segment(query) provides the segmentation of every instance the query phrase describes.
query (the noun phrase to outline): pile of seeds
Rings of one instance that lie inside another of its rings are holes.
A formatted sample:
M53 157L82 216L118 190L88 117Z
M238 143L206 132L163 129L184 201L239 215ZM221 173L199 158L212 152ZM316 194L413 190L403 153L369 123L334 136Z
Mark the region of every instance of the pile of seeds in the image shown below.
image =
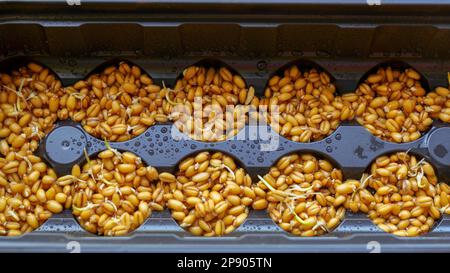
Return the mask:
M346 206L355 212L359 211L366 212L376 225L384 231L400 236L418 236L430 231L435 222L447 208L449 188L446 184L438 184L436 175L432 166L423 159L419 160L406 152L399 152L392 155L378 157L371 167L370 175L365 174L361 182L349 180L346 184L353 186L351 201L346 202Z
M163 112L163 92L159 86L154 84L152 79L147 75L142 73L141 69L136 66L132 66L122 61L118 66L111 66L105 69L102 73L92 75L86 80L79 81L71 87L66 88L66 94L61 98L60 103L62 108L59 117L61 119L71 118L73 120L82 124L84 129L90 134L97 137L111 141L124 141L137 136L144 132L148 127L158 122L167 122L167 117Z
M368 76L364 83L360 84L356 92L343 95L342 99L353 108L358 122L365 127L374 135L384 140L400 143L413 141L419 138L422 132L428 130L433 121L426 109L425 99L426 91L420 83L421 75L412 69L407 69L403 71L394 70L390 67L385 68L381 68L374 74ZM433 105L428 105L428 107L433 107Z
M281 158L269 173L262 177L254 190L257 197L253 204L253 208L258 210L267 208L272 219L284 230L293 234L301 236L317 236L330 231L336 227L343 219L345 215L345 209L343 205L347 200L349 192L341 189L343 176L341 170L334 168L330 162L326 160L318 159L314 156L310 154L294 154Z
M56 173L37 157L30 152L9 152L4 158L0 158L0 236L17 236L31 231L37 228L41 225L55 213L60 213L63 209L71 207L72 198L70 186L60 186L54 183L57 178Z
M207 141L222 141L237 134L244 126L248 119L249 105L258 106L259 100L255 95L255 91L253 87L247 88L246 84L241 76L233 73L225 67L220 68L191 66L184 70L182 78L175 83L174 91L165 87L166 97L168 103L164 110L175 123L178 129L183 133L196 140Z
M213 236L220 236L231 233L244 222L248 215L248 208L252 203L255 197L255 193L251 188L252 181L249 175L245 173L244 169L238 167L232 158L219 152L212 154L208 152L202 152L193 157L186 158L179 165L179 170L176 177L167 173L161 174L160 179L166 183L172 183L177 186L170 193L166 193L167 205L170 210L171 208L173 218L184 228L194 235Z
M10 74L0 74L0 139L0 152L4 157L11 151L23 151L36 150L40 139L46 135L53 127L54 122L57 120L57 113L59 109L59 98L63 93L59 79L47 69L35 63L29 63L26 67L22 67Z
M261 100L260 105L266 105L269 113L268 120L274 130L283 136L294 141L301 142L307 142L319 140L331 134L339 125L341 121L349 119L351 114L351 108L347 105L343 104L340 98L335 96L336 87L330 80L329 75L325 72L320 72L315 69L303 71L297 66L292 66L284 71L283 76L273 76L269 81L265 91L265 98Z
M427 111L432 118L438 119L438 118L444 122L450 122L450 92L449 88L437 87L434 92L428 93L424 100L425 107L425 111ZM450 86L450 73L448 73L448 81Z
M435 205L439 207L440 207L440 211L441 213L450 214L450 187L448 183L442 183L444 182L440 183L436 186L436 194L439 196L435 196L434 201Z
M88 231L98 235L117 236L125 235L139 227L150 216L152 209L162 210L164 205L153 202L154 198L162 194L160 189L155 195L157 185L153 182L158 179L158 173L155 168L143 165L140 158L129 152L121 153L114 149L109 148L99 153L96 159L88 160L81 170L76 164L71 175L63 176L58 179L58 185L73 185L74 190L72 211L82 227Z

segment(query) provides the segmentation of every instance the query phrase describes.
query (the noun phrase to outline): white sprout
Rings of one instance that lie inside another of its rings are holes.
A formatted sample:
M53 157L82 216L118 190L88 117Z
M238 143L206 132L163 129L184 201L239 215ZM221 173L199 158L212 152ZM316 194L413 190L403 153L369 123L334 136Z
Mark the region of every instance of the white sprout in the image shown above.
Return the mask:
M75 182L82 182L86 183L86 181L76 177L72 175L67 175L60 177L56 182L57 184L61 186L65 185L67 184L62 182L64 181L70 181L67 185L72 183Z
M421 167L417 175L416 180L419 188L423 188L427 185L423 182L424 172L422 167Z
M108 203L113 206L113 207L116 213L117 211L118 210L116 206L113 202L106 198L105 198L104 202L107 203Z
M163 88L163 90L167 90L166 91L165 97L169 104L173 105L177 105L182 103L173 102L175 101L171 100L169 95L171 92L175 92L175 91L171 89L166 87L164 81L162 82Z
M235 173L230 169L232 168L230 168L224 164L222 164L222 167L228 170L232 175L233 179L236 179Z
M20 219L19 217L14 210L10 209L7 211L7 215L12 217L17 221L21 220ZM4 223L7 224L7 222Z
M450 204L448 204L443 207L439 209L440 213L443 214L444 214L447 209L448 208Z
M299 195L291 192L295 190L300 191L307 191L312 189L312 187L304 188L302 188L297 185L299 187L287 189L286 191L281 191L274 188L261 176L259 174L258 177L271 191L284 197L285 197L284 201L283 202L294 216L295 220L301 224L306 226L307 222L300 217L295 211L293 207L289 202L294 203L294 201L300 198L306 198L311 195L317 194L321 194L320 193L314 192L310 192L303 195ZM323 226L323 222L319 222L315 225L319 226ZM324 226L320 228L324 229ZM280 205L280 209L281 211L281 207ZM302 190L297 190L300 189Z
M116 149L112 148L107 140L105 139L104 141L106 148L114 153L119 159L120 160L122 161L122 154Z
M101 182L102 182L107 185L110 186L117 185L117 183L115 182L108 181L107 179L103 178L102 177Z
M127 125L127 132L133 131L134 129L138 127L138 125L134 125L134 126Z
M76 92L72 93L68 96L72 96L76 98L77 99L82 100L86 97L85 95L80 93L79 93Z
M327 229L326 224L323 220L319 220L319 222L318 220L315 226L313 226L312 230L314 230L314 232L317 228L321 227L320 228L326 232L329 232L328 227Z
M85 147L83 151L88 165L89 166L88 173L95 183L97 181L94 176L94 175L92 171L92 165L86 149Z
M119 96L124 92L120 91L119 92L113 95L114 94L106 94L106 97L111 100L116 100L118 96Z
M37 94L34 92L30 92L30 93L26 99L27 101L35 97L37 97Z
M132 113L132 109L129 107L127 107L125 112L130 120Z
M41 135L39 133L39 124L38 124L34 122L33 121L30 125L32 132L31 137L36 136L41 140Z
M92 209L93 208L95 208L101 205L97 204L94 204L89 202L87 203L89 204L84 207L77 207L74 205L72 205L73 210L79 212L80 212Z
M15 153L15 156L19 157L19 158L24 160L27 163L28 167L28 172L31 172L33 167L33 165L30 160L29 160L27 156L23 156L18 153Z

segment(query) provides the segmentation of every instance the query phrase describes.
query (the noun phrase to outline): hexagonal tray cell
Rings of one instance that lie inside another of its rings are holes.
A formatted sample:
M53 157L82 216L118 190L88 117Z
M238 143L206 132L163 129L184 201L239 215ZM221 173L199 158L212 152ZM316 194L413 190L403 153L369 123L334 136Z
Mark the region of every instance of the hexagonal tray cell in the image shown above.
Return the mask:
M345 101L351 102L355 113L355 119L369 131L376 136L386 141L401 143L413 141L418 139L426 133L431 127L433 120L429 115L429 109L432 105L427 104L425 98L430 89L427 79L410 65L404 62L395 60L391 60L377 65L368 71L361 79L355 93L347 94L343 97Z
M1 143L1 153L4 156L11 151L34 151L38 148L39 142L47 133L53 129L55 123L60 115L59 106L59 98L63 93L63 87L59 76L53 71L45 65L27 57L12 57L0 62L0 80L1 128L0 137L2 138Z
M162 198L164 190L161 183L155 183L158 179L158 171L150 166L145 166L139 157L129 152L121 152L108 146L107 149L90 158L86 156L83 166L75 165L72 169L71 174L60 177L56 183L64 185L72 185L72 213L78 222L85 230L97 235L112 236L125 236L137 229L150 217L153 209L162 210L164 206Z
M251 178L233 157L222 152L204 151L183 159L178 166L178 170L175 175L164 173L160 175L160 179L171 184L171 191L167 193L167 206L171 211L172 217L187 231L196 236L226 236L242 225L249 215L249 209L255 197ZM164 174L167 178L163 179Z
M66 93L61 99L61 107L64 112L61 118L69 118L82 124L84 130L93 136L110 141L125 141L140 135L149 127L158 122L167 122L167 116L162 109L169 107L164 99L164 92L142 68L128 61L114 59L100 65L87 75L85 79L78 81L73 85L65 89Z
M450 191L450 187L444 183L439 183L435 168L428 162L426 157L407 151L401 151L377 157L369 167L366 174L361 178L363 187L357 192L359 199L364 205L368 217L383 231L399 236L420 236L433 231L440 221L443 215L447 210L449 202L447 196Z
M333 163L324 158L305 151L301 151L281 157L265 176L259 176L259 181L254 191L257 197L253 205L254 209L266 209L273 221L285 231L303 237L318 236L332 232L344 220L346 211L344 205L351 197L351 193L340 190L344 183L343 171Z
M62 94L62 85L58 76L47 67L26 57L8 58L0 63L0 76L1 134L0 147L1 159L0 212L0 235L17 236L30 232L42 225L54 214L60 213L64 208L70 207L70 188L60 187L54 183L57 178L56 172L45 163L42 158L33 154L38 147L40 141L53 127L58 115L58 96Z
M248 86L244 78L233 68L229 65L217 59L202 59L201 60L183 69L183 71L177 78L173 89L167 89L166 98L170 105L168 109L165 109L169 119L173 120L176 127L184 134L195 140L210 142L224 141L237 135L242 128L248 123L250 107L254 110L258 108L259 99L255 95L255 90L252 86Z
M268 122L274 130L289 139L298 142L312 142L320 140L328 136L334 132L341 122L350 118L351 110L348 106L343 104L334 83L335 79L331 74L318 64L310 60L304 59L299 59L284 65L276 70L270 77L266 85L260 105L267 107L268 115Z
M29 152L10 152L4 157L0 158L0 236L19 236L31 232L44 224L52 215L60 213L66 208L71 207L71 196L70 187L63 187L56 184L57 176L54 170L50 168L38 157Z

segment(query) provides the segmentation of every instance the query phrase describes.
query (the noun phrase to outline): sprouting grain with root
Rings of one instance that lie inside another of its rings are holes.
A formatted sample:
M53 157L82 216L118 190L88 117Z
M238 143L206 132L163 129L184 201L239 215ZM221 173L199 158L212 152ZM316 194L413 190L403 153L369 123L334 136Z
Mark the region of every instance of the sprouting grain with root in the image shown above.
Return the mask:
M249 110L258 108L259 100L255 95L255 90L252 86L247 87L245 81L240 75L234 74L226 67L215 68L213 67L191 66L184 70L182 78L177 81L173 89L168 88L164 88L165 94L164 111L168 116L170 120L174 121L178 129L193 139L198 140L211 142L224 140L237 134L244 126L249 118Z
M4 158L0 158L0 236L18 236L33 231L39 227L54 214L61 213L65 208L70 208L72 203L71 185L61 186L56 183L57 176L53 169L49 168L41 159L30 152L9 152Z
M319 159L310 154L293 154L284 157L279 160L275 166L270 169L270 172L263 177L259 176L260 180L254 190L256 197L253 208L258 210L267 209L271 218L284 230L298 236L317 236L331 231L342 221L345 215L345 209L343 205L349 197L349 192L339 190L342 183L343 176L341 171L333 167L329 161L323 159Z
M274 130L283 136L294 141L301 142L311 142L320 140L331 134L339 125L341 121L348 120L351 116L351 109L348 105L343 104L339 96L335 96L336 88L327 73L312 69L304 71L302 68L294 65L284 71L281 76L275 75L268 82L265 92L265 96L261 101L260 106L267 107L268 115L266 118Z
M430 111L434 106L434 101L427 98L426 91L420 82L421 78L420 74L411 68L401 71L387 67L385 68L380 68L375 74L369 75L365 81L358 88L355 93L349 93L342 96L343 101L353 109L356 120L368 130L372 134L384 140L398 143L414 141L421 137L422 133L428 130L433 121Z
M141 71L137 66L132 66L122 61L119 65L107 67L102 73L91 75L88 79L79 81L72 86L65 89L65 94L60 100L61 110L59 116L60 120L70 118L75 121L81 123L86 131L92 135L110 141L123 141L128 140L141 134L149 127L153 125L157 122L165 122L169 119L163 112L163 91L158 85L154 84L152 79Z
M88 231L98 235L115 236L123 236L138 228L150 215L152 210L163 210L162 190L158 189L162 183L156 183L158 179L158 172L154 167L144 166L139 157L129 152L119 152L108 145L108 149L99 153L95 159L88 159L82 168L75 166L71 175L59 179L60 183L74 184L74 190L72 211L82 227ZM154 202L159 199L160 203Z
M172 217L184 228L192 234L199 236L222 236L231 233L245 221L249 213L249 209L255 197L255 194L251 187L251 178L243 169L238 167L232 158L219 152L214 153L206 152L201 152L195 156L184 159L179 165L179 169L176 178L176 182L168 182L172 185L172 190L166 194L167 206L172 211Z
M378 157L371 166L369 173L363 176L364 183L353 191L353 198L344 205L355 212L360 211L367 213L370 219L382 230L400 236L418 236L429 232L435 223L447 209L448 205L447 193L449 189L447 185L442 183L438 184L438 180L433 167L426 161L406 152L400 152L390 155ZM350 180L345 184L356 185L358 181Z
M11 72L10 74L0 73L0 152L4 157L11 151L33 151L37 149L40 140L52 129L54 124L58 117L60 97L64 94L61 83L57 77L47 68L35 63L29 63L28 65Z

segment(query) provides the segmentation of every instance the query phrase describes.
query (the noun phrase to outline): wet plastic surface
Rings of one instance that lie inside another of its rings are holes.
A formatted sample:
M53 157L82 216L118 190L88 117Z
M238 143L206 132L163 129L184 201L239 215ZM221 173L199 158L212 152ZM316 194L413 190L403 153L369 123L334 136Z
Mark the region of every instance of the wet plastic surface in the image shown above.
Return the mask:
M339 93L353 91L363 76L377 64L394 59L406 62L420 72L428 82L431 90L440 85L447 86L447 73L450 69L450 18L415 15L416 22L425 22L415 26L413 18L392 15L387 21L367 14L360 26L347 17L314 18L309 22L295 21L295 16L287 17L272 14L265 20L255 16L242 19L243 15L214 17L215 24L205 24L200 22L210 15L204 10L196 17L187 9L185 17L173 14L165 18L146 18L137 23L135 18L116 21L79 19L70 21L63 20L56 15L36 13L41 18L23 22L5 15L0 22L0 57L7 60L0 63L0 71L7 71L29 59L9 59L14 56L29 56L53 70L67 86L86 76L102 63L122 59L130 61L140 66L159 84L173 85L183 68L205 58L213 57L228 64L241 74L249 85L253 85L260 96L271 74L287 63L299 58L312 60L328 71L335 78ZM145 223L129 236L111 238L96 236L83 230L68 211L54 216L37 230L17 238L0 238L0 251L68 252L72 251L93 252L99 251L120 252L357 252L379 251L384 252L450 252L450 216L445 216L429 234L413 238L400 238L384 232L377 228L366 215L347 213L343 222L332 232L323 236L311 238L301 238L282 231L264 211L252 211L244 224L231 234L221 238L206 238L193 236L179 227L167 209L162 212L154 212ZM435 120L432 128L422 137L414 142L398 144L383 141L373 136L356 122L344 123L332 134L323 140L311 143L295 143L271 132L270 127L263 128L256 136L249 134L249 125L233 139L216 143L207 143L190 140L174 140L171 133L176 128L170 124L159 124L151 127L140 136L125 142L109 144L114 148L139 154L146 164L154 166L160 171L174 171L179 161L190 154L205 150L218 150L232 155L250 174L255 181L258 174L263 175L280 157L295 152L312 152L329 159L342 169L345 177L359 179L364 171L377 156L392 152L408 150L426 158L436 169L441 182L450 182L450 126ZM103 142L84 132L79 124L59 121L56 127L42 142L38 151L60 174L67 173L73 164L83 160L83 147L91 156L106 148ZM278 141L279 145L275 151L261 151L268 148ZM118 15L105 11L104 17L113 18Z

